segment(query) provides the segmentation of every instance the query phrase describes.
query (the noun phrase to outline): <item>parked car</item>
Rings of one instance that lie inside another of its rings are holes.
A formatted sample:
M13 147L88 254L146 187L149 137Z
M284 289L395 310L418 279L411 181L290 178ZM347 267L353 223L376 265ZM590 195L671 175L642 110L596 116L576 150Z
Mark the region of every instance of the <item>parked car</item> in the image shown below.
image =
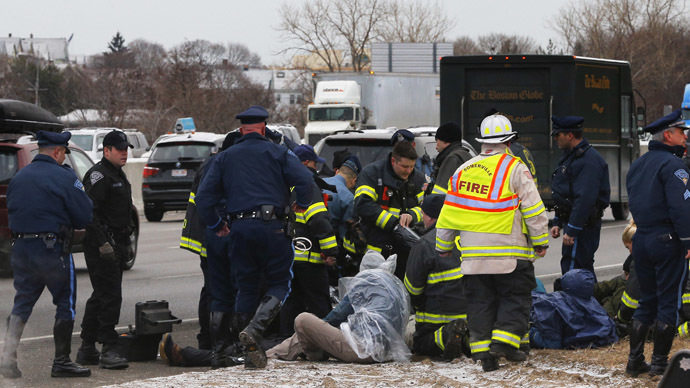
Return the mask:
M6 197L7 189L11 180L17 172L30 163L38 152L37 142L32 132L42 130L61 131L62 125L52 114L34 105L17 101L0 99L0 276L11 276L12 272L10 265L11 247L11 233L9 227ZM78 177L83 180L85 173L95 164L90 157L72 141L69 146L71 153L66 155L65 163L73 168ZM129 258L125 264L125 269L131 269L136 259L139 230L139 218L137 210L133 206L131 215L135 226L130 238L132 242L129 254ZM9 112L22 112L19 124ZM82 252L84 247L77 244L72 247L72 253Z
M217 152L222 145L225 135L205 132L195 132L170 135L158 139L143 170L142 191L142 197L144 204L144 211L146 219L151 222L160 221L166 211L185 210L189 200L189 196L195 173L204 161L213 153Z
M267 124L267 128L280 132L284 136L288 138L297 144L301 144L301 139L298 131L293 125L289 124Z
M143 133L135 129L127 129L123 130L118 128L106 127L87 127L78 129L66 129L72 133L72 141L85 151L91 158L94 162L98 162L102 158L103 152L103 148L102 143L105 135L113 130L125 131L129 142L135 147L129 149L128 154L129 158L141 157L148 149L148 143Z
M317 154L325 159L328 166L332 166L334 153L346 148L352 153L358 156L363 166L386 157L393 150L390 141L397 128L389 128L387 129L359 130L347 130L330 135L319 141L314 148ZM415 135L415 146L418 156L424 159L426 163L431 163L437 155L435 135L437 127L414 127L407 129ZM463 146L472 156L476 156L477 152L467 141L463 140Z

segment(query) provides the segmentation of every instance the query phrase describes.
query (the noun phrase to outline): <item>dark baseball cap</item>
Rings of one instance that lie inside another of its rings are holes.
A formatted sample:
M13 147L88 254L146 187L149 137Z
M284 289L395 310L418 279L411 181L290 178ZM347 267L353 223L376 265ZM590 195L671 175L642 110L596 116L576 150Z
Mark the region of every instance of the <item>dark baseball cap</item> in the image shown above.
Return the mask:
M122 131L117 130L113 130L107 134L104 138L103 143L103 147L112 146L120 150L125 150L127 147L134 148L132 144L129 143L126 134Z

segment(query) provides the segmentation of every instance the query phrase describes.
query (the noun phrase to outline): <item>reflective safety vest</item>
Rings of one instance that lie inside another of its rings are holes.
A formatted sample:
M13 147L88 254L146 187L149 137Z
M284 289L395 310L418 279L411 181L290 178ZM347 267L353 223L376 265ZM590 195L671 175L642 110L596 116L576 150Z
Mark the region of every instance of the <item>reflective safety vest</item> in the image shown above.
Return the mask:
M518 163L518 159L506 153L502 153L479 160L467 166L452 176L449 182L449 186L443 208L437 223L438 228L452 229L480 233L488 233L511 234L515 213L519 208L520 201L517 195L510 190L510 178L513 170Z

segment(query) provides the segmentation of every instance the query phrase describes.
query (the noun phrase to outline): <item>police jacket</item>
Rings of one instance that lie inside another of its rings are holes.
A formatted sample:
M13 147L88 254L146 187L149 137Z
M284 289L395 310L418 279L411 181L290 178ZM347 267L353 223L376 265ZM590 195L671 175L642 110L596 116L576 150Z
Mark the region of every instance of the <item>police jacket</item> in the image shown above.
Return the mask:
M131 234L132 221L131 217L132 201L131 186L123 170L116 167L104 157L100 161L87 171L84 184L85 190L92 200L94 205L92 222L87 229L90 238L95 238L99 246L107 242L106 233L110 232L121 237Z
M362 230L366 237L368 248L381 252L384 247L392 244L393 238L391 233L396 224L398 224L400 215L406 213L412 215L413 222L419 222L423 219L420 205L423 195L422 186L424 182L423 176L415 169L405 182L394 173L391 163L392 154L390 153L386 158L367 165L358 176L357 187L355 193L355 212L362 220Z
M434 162L434 169L431 175L431 182L427 188L426 194L446 194L448 185L448 181L453 174L457 169L461 165L471 159L471 155L462 146L462 142L458 141L452 143L439 153Z
M435 249L436 229L432 228L422 236L419 242L412 247L408 259L404 281L405 287L410 294L417 324L444 324L459 318L467 319L466 310L466 304L461 279L463 275L461 269L461 261L457 249L449 257L441 257Z
M38 154L29 165L23 168L11 179L7 192L7 201L9 228L16 233L60 233L62 227L77 229L85 228L92 218L92 201L84 191L83 185L72 169L67 166L60 166L51 156Z
M584 137L581 142L571 150L565 150L563 155L559 161L558 166L552 175L552 199L556 205L563 208L570 216L566 219L562 219L558 216L554 218L554 225L564 228L564 233L575 238L585 226L590 226L587 220L601 218L598 210L602 210L608 206L610 199L610 187L607 163Z
M626 187L628 191L630 211L638 227L638 231L654 231L660 234L676 232L686 249L690 249L690 193L688 186L690 175L681 158L683 150L682 146L673 147L652 139L649 144L649 151L633 162L627 175Z
M346 221L354 218L354 195L347 186L344 176L336 175L335 176L322 179L327 183L336 187L336 192L326 190L325 193L331 195L333 199L329 199L327 207L331 217L332 224L336 232L341 239L345 237L346 229Z
M248 133L235 142L233 146L219 154L211 164L198 190L195 201L199 212L206 225L214 231L220 230L223 224L221 216L216 213L216 206L225 198L228 215L233 215L240 213L258 211L262 205L273 205L277 215L285 215L284 209L290 205L290 188L294 187L297 205L308 209L312 199L313 178L310 173L293 153L283 146L273 143L259 133Z
M338 255L338 246L328 210L324 202L324 198L318 186L314 181L312 191L311 205L307 208L305 212L295 212L295 237L302 237L311 240L311 250L301 250L298 244L295 247L295 261L319 264L323 263L322 253L326 256L332 256L334 257ZM316 171L311 170L315 179L317 180Z

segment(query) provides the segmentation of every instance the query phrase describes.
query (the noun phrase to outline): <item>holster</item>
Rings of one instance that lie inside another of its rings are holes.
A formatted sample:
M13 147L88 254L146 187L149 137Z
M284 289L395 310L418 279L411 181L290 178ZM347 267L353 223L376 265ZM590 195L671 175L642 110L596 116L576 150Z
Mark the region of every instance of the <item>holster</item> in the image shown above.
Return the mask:
M60 229L59 233L61 237L63 242L62 251L65 254L70 254L71 252L72 245L74 233L73 229L63 225Z
M296 220L296 216L294 212L289 207L285 207L285 216L283 220L285 234L289 239L293 239L296 234L295 227Z
M272 205L261 205L260 212L260 218L262 222L267 223L274 219L274 206Z

